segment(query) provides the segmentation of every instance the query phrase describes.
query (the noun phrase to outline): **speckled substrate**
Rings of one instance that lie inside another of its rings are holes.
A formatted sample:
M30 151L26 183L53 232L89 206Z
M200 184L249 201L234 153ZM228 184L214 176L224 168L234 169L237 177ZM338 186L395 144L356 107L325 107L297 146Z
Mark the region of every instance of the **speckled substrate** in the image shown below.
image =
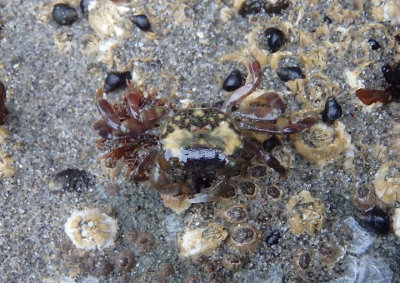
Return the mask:
M98 137L92 129L93 122L99 117L95 104L95 93L109 70L115 69L97 61L95 56L83 52L89 39L94 33L85 17L79 12L79 20L70 26L59 26L50 17L53 1L0 1L0 79L7 87L8 95L7 106L10 111L5 126L11 133L3 146L14 161L14 177L3 176L0 183L0 282L81 282L90 277L109 282L138 282L142 277L156 279L159 266L167 262L173 263L176 272L166 280L170 282L181 282L192 274L206 281L216 279L238 282L261 282L273 278L274 282L325 282L349 276L349 267L370 265L376 257L383 266L384 275L375 278L396 282L400 281L400 240L391 232L383 237L368 231L374 242L366 251L356 252L351 239L352 233L343 222L350 216L357 218L361 213L350 203L350 194L358 183L372 184L379 166L391 159L399 161L399 152L390 147L396 137L391 132L392 124L400 118L400 104L378 106L366 112L343 76L343 68L356 69L356 53L348 52L342 59L331 48L327 54L327 66L322 72L339 86L339 93L334 93L344 112L341 120L352 139L355 156L352 170L344 169L343 159L320 168L296 153L287 179L279 179L276 173L268 169L268 176L259 181L262 187L272 183L279 185L283 192L283 199L275 203L261 193L254 199L239 198L250 210L248 222L257 227L261 234L261 244L254 254L242 257L243 265L236 273L227 270L220 264L221 258L228 250L224 244L203 265L178 257L177 236L200 211L210 211L216 220L220 204L198 204L182 215L176 215L164 206L158 194L151 189L131 184L121 175L115 181L104 175L98 159L102 153L93 144ZM221 62L221 55L241 51L248 43L246 37L259 22L267 28L273 16L263 13L253 16L241 17L233 10L231 1L131 1L147 3L147 9L139 5L138 12L148 13L156 39L148 39L141 30L133 27L130 36L115 49L115 56L121 67L133 59L133 67L145 86L156 86L161 96L177 95L181 99L191 99L199 105L208 105L224 99L227 93L221 90L222 81L235 67L246 73L245 66L233 61ZM114 247L101 251L81 251L74 247L64 232L63 225L74 209L98 208L117 219L120 232ZM290 230L285 206L290 197L306 189L326 204L327 219L322 233L294 235ZM312 32L323 24L323 18L333 1L293 1L272 26L304 11L304 18L297 24L293 22L297 29ZM371 63L360 75L360 80L368 88L382 88L386 85L380 68L395 56L395 47L387 49L388 38L373 38L383 45L381 49L367 53ZM328 28L332 32L328 39L333 42L350 39L351 50L357 50L357 46L351 46L351 34L372 22L369 3L364 4L365 13L359 13L350 1L340 1L345 9L355 11L355 18L349 22L332 22ZM92 175L93 181L87 189L79 192L50 191L48 183L55 174L67 168L83 169ZM118 252L127 248L134 252L138 263L132 271L124 273L116 269L106 277L101 277L94 266L102 258L113 261ZM263 68L262 87L284 93L289 113L302 107L272 69L268 65ZM152 234L156 243L150 251L142 252L122 236L131 229ZM318 252L327 245L342 247L346 252L340 260L329 267L318 256ZM295 259L305 251L310 251L311 264L303 270L296 266ZM264 240L274 229L280 229L282 237L277 245L268 247ZM293 33L285 50L297 53L299 38ZM114 182L122 187L117 194L109 195L105 189ZM397 33L396 28L385 22L382 27L391 35ZM233 16L224 23L220 16L229 10ZM123 92L108 94L109 100L117 100ZM286 64L299 64L295 56ZM152 54L151 60L141 60ZM340 36L346 28L346 36Z

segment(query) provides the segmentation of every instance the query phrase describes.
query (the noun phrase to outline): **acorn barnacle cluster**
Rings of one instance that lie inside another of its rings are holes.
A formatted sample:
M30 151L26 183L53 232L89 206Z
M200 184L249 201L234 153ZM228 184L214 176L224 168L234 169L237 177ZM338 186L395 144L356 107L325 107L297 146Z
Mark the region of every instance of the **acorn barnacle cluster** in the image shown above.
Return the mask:
M323 228L324 223L326 219L326 208L324 203L320 199L312 197L309 191L303 190L298 194L292 196L289 200L287 204L287 209L291 216L288 220L289 225L292 232L296 234L300 234L305 232L309 234L312 234L316 232L320 232Z

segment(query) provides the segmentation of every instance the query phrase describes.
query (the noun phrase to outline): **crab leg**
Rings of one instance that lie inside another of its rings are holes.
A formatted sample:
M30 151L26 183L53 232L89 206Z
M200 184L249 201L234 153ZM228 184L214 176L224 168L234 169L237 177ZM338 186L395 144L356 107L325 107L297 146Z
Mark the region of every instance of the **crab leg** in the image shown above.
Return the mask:
M222 189L227 183L228 178L225 176L219 176L215 182L208 188L197 194L192 198L188 199L188 202L193 203L201 203L213 201L218 195Z
M273 121L277 119L280 115L281 113L278 109L270 107L247 107L245 108L240 108L240 110L232 113L231 117L238 120L244 120L242 119L257 121Z
M241 105L240 109L242 109L243 105L245 105L244 108L251 107L253 107L250 105L256 104L264 106L271 107L277 109L280 113L284 113L286 108L286 106L284 102L280 96L275 92L266 92L256 97L249 99L245 100Z
M158 151L156 150L151 150L151 151L147 153L145 157L140 160L139 163L136 168L135 172L131 176L132 180L136 183L141 181L145 181L149 179L149 178L146 173L147 173L157 157Z
M139 113L139 109L141 97L136 93L130 93L126 98L126 103L128 107L127 108L129 113L133 118L138 120L140 115Z
M168 178L166 174L166 170L168 169L168 163L165 159L162 153L156 156L157 160L154 167L153 167L150 179L150 185L161 194L173 195L177 195L182 193L182 185L180 184L171 182Z
M240 120L247 119L245 120L264 121L272 121L277 119L280 115L284 113L286 107L284 102L278 94L274 92L268 92L260 95L256 97L242 101L238 110L233 112L232 115L233 118ZM257 106L251 106L255 104Z
M261 81L262 76L261 67L258 61L253 58L252 58L250 63L249 66L249 70L252 76L253 81L241 87L232 93L232 95L225 102L223 108L224 111L231 111L232 107L236 105L239 101L243 99L252 93L259 85Z
M275 124L265 123L262 122L258 123L254 123L250 124L245 122L238 122L238 126L241 130L245 130L258 132L270 134L287 135L297 133L302 131L310 127L315 124L319 120L315 117L307 117L295 123L289 125L285 127L281 127Z
M93 126L94 129L102 138L107 139L111 139L113 130L104 120L97 120Z
M276 171L282 176L286 176L286 170L279 162L275 157L266 151L256 142L252 141L248 139L244 139L244 149L251 154L255 155L261 160Z
M112 106L107 100L103 99L99 99L97 102L97 107L101 115L108 126L115 130L119 130L120 126L120 119L116 112L114 110Z

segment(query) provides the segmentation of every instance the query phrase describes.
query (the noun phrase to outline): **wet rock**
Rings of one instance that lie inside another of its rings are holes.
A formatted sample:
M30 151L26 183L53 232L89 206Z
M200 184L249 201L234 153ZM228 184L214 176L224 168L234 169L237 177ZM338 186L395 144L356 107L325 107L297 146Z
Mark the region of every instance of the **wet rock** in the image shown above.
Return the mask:
M348 251L357 255L359 255L365 253L368 248L372 245L373 241L373 237L371 237L369 233L365 231L353 217L350 217L346 219L345 218L344 223L352 230L353 234L352 240L349 244L347 250Z

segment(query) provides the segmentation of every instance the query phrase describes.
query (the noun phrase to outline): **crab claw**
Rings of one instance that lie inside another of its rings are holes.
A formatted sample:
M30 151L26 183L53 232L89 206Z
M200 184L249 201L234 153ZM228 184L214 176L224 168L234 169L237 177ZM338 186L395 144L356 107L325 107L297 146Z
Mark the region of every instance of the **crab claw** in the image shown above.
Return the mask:
M255 59L251 56L251 61L249 65L249 70L252 76L253 80L249 83L241 87L232 93L230 97L225 102L223 108L223 110L227 111L231 111L232 107L249 95L254 92L254 91L259 85L261 81L262 75L260 63Z

